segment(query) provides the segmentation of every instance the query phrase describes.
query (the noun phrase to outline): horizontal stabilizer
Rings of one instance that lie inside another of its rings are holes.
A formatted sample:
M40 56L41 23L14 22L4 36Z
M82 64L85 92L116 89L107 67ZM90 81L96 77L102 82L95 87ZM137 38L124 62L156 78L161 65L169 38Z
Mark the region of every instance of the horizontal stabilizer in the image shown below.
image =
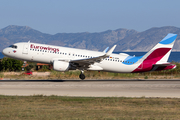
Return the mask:
M172 69L176 68L176 65L171 63L165 63L163 64L157 64L153 65L153 67L151 71L156 71L165 70Z
M164 64L156 64L153 66L169 66L176 65L171 63L166 63Z

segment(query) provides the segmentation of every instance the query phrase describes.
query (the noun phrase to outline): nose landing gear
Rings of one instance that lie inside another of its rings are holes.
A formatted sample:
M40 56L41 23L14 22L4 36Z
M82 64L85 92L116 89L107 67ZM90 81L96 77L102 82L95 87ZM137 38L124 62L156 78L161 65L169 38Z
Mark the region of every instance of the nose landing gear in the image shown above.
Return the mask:
M84 71L81 71L81 75L80 73L79 77L82 81L83 80L85 79Z

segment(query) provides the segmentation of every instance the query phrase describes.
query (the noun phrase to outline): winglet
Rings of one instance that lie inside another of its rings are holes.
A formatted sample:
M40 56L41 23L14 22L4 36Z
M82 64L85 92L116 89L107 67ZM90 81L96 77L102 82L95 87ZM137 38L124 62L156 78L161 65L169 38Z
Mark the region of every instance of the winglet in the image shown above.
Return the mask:
M115 45L104 55L106 56L110 56L116 47L116 45Z
M106 53L109 48L108 46L103 52Z

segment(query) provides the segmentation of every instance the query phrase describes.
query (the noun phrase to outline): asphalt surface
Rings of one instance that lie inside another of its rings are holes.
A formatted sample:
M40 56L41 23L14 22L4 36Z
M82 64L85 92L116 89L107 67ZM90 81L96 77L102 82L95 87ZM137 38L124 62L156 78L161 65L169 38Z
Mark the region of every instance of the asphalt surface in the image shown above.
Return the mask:
M96 97L151 97L180 98L180 80L82 80L30 80L0 80L0 95L21 95L25 96L34 95L48 95L69 96L77 96Z

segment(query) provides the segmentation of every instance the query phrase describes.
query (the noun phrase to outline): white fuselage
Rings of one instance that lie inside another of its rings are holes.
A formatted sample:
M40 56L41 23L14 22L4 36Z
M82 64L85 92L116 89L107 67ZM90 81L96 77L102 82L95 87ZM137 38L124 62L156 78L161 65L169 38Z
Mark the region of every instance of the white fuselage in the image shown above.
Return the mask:
M18 47L17 48L9 47L4 49L3 52L6 56L21 60L37 62L44 63L52 64L54 60L61 60L69 62L73 60L78 60L92 58L104 55L106 53L102 52L101 52L86 50L72 48L55 46L51 45L42 44L32 43L28 43L22 42L20 43L13 44ZM103 59L102 61L93 63L93 65L102 68L101 70L105 71L114 72L124 72L126 73L131 72L135 69L141 64L139 63L132 63L134 62L132 61L123 61L129 56L125 54L111 54L110 57ZM86 70L99 70L97 69L90 69L90 68ZM133 64L124 64L125 62L127 63L131 63Z

